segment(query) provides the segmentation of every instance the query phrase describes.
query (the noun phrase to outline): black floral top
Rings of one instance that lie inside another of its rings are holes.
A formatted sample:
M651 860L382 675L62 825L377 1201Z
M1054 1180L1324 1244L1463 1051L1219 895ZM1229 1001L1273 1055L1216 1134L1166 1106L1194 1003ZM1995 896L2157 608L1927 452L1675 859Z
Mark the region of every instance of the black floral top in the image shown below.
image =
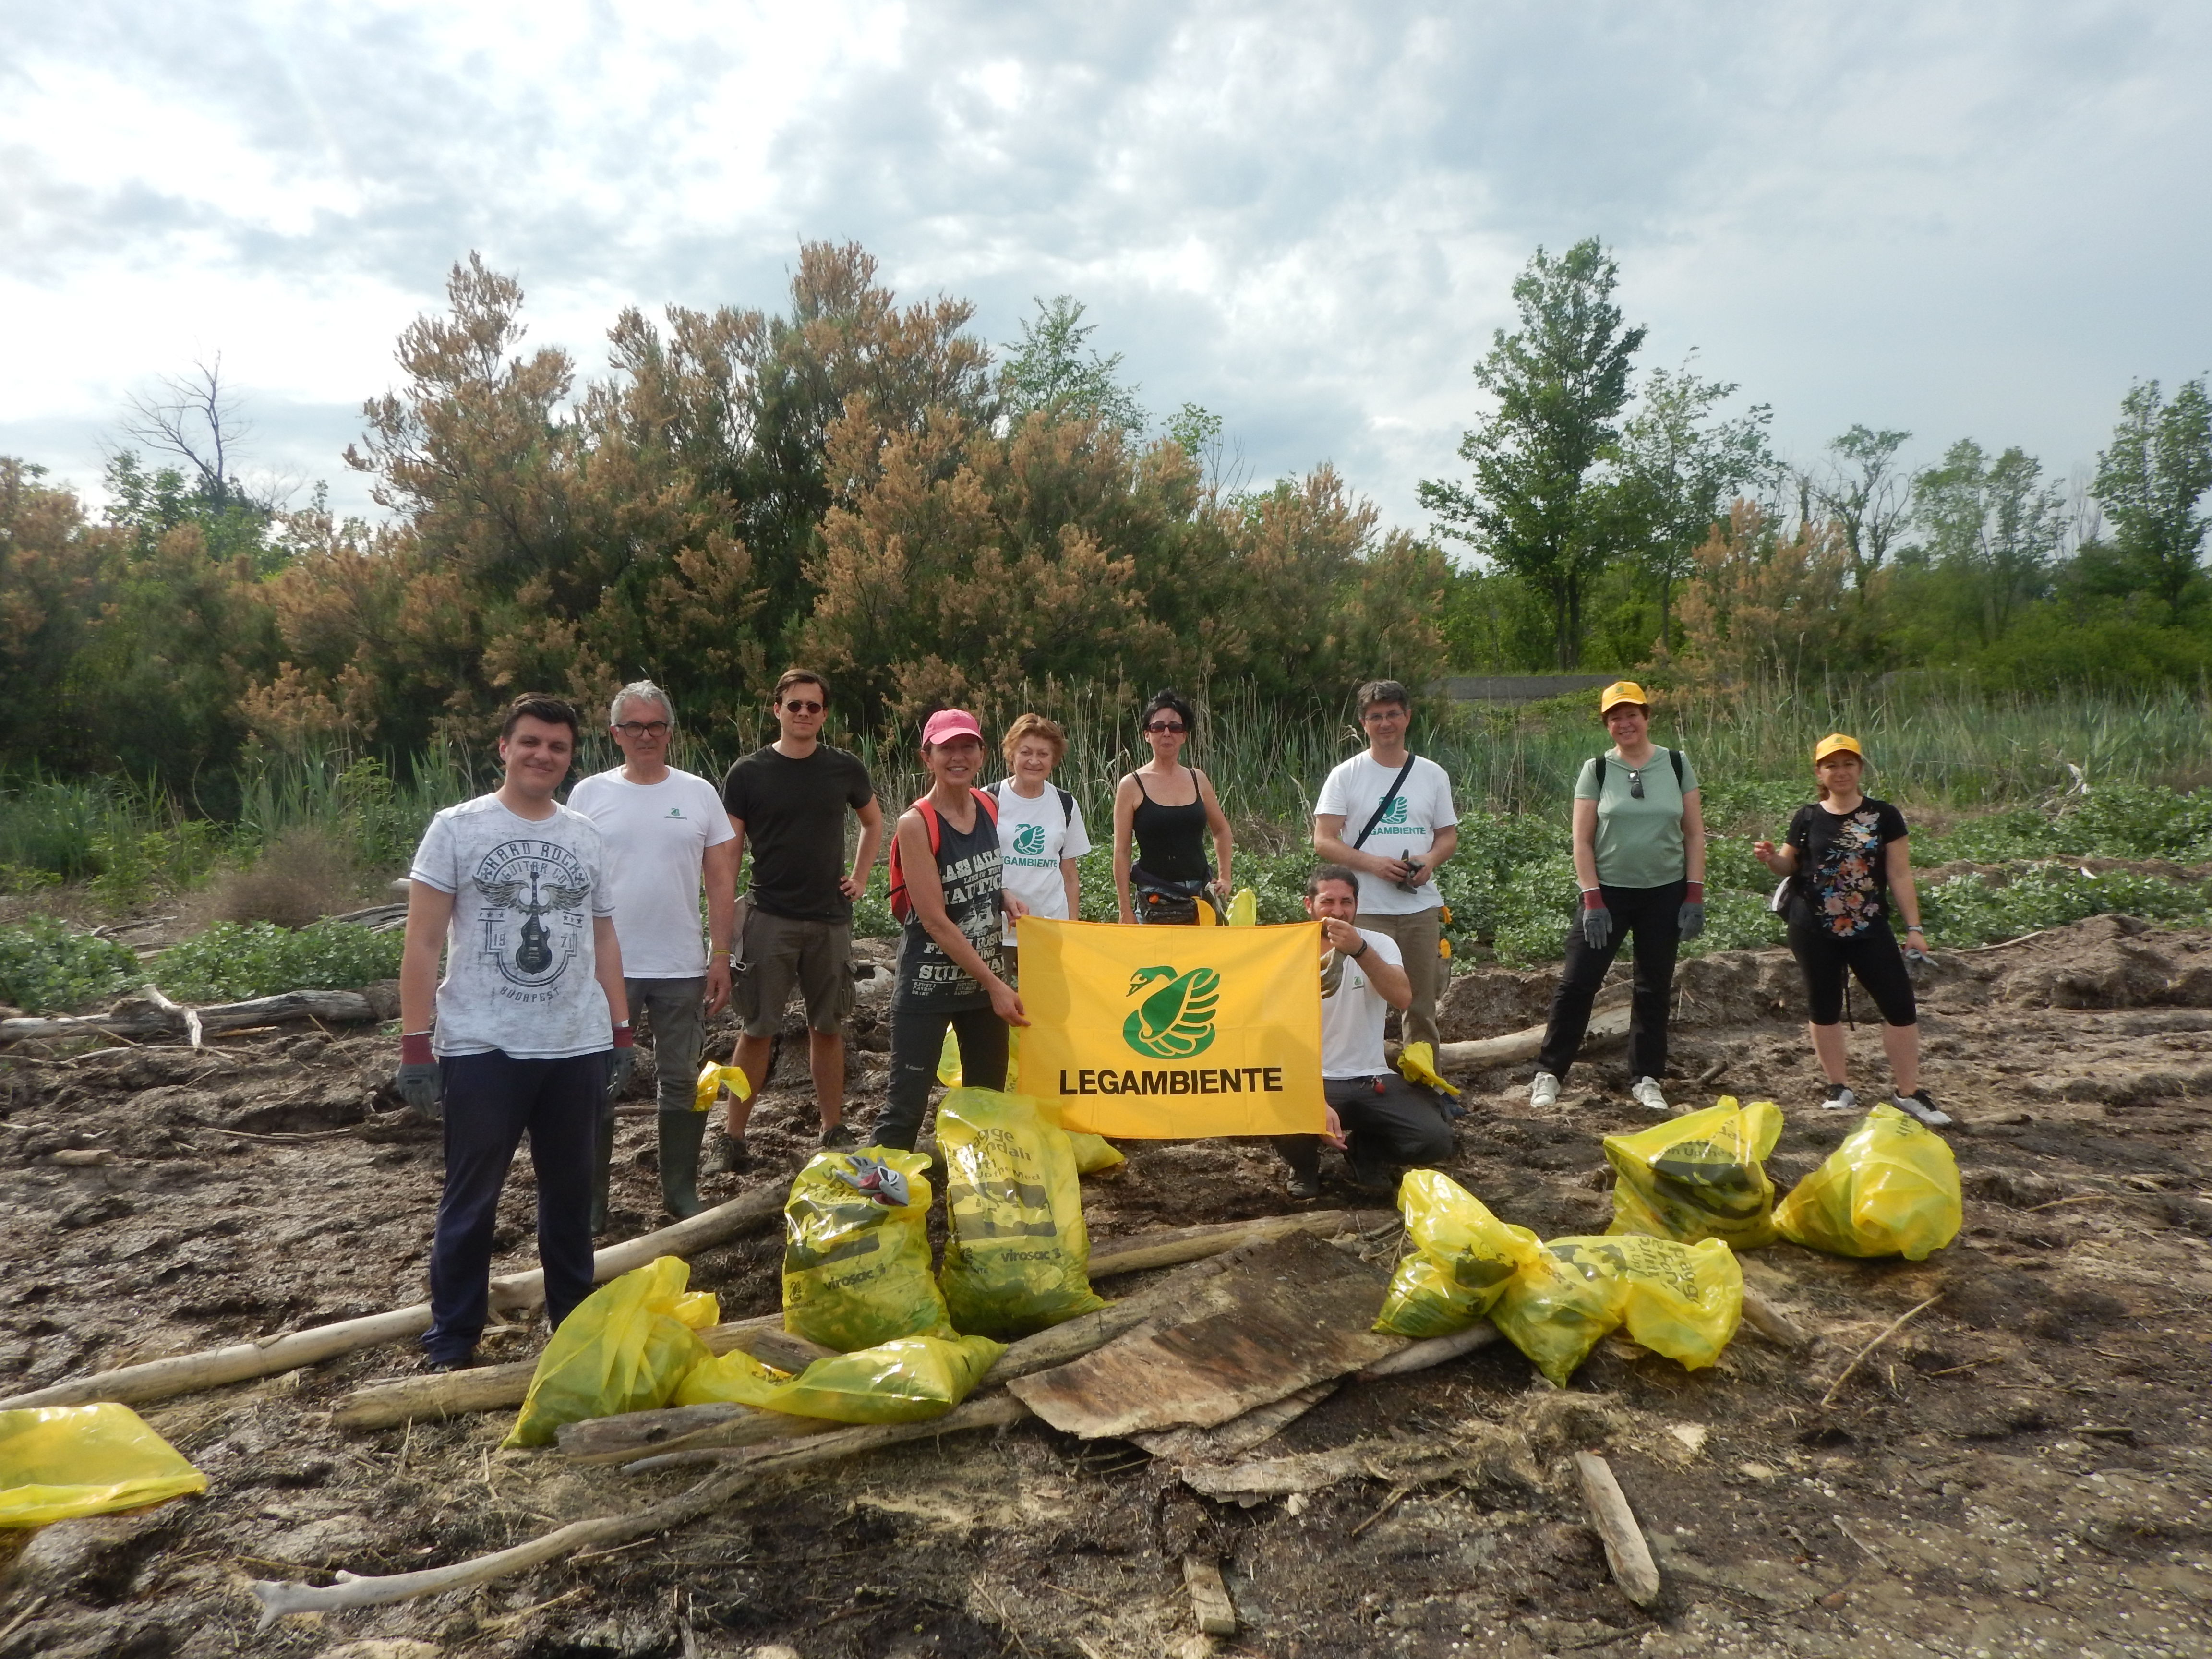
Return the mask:
M1891 804L1866 798L1851 813L1838 814L1816 803L1800 808L1786 833L1788 844L1798 850L1799 897L1823 931L1836 938L1854 938L1885 916L1887 888L1886 849L1890 843L1905 840L1909 831L1900 811Z

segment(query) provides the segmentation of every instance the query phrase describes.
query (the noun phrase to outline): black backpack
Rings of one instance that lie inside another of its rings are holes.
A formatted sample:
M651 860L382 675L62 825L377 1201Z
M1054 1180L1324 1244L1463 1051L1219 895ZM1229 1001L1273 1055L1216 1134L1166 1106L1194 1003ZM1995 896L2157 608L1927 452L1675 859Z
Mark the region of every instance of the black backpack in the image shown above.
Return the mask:
M1668 756L1680 793L1684 791L1685 767L1681 752L1669 749L1665 751ZM1607 757L1601 752L1595 759L1595 781L1599 799L1602 797L1606 769L1608 763Z

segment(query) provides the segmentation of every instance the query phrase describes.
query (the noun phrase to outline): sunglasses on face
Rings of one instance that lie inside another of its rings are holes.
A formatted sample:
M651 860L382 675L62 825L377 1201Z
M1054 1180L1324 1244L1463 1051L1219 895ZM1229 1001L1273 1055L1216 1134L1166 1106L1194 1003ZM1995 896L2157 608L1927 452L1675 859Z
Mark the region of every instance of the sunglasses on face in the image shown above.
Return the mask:
M1156 721L1146 726L1144 729L1149 733L1162 734L1182 734L1187 730L1182 724Z
M634 740L665 736L671 729L671 724L664 720L648 722L623 722L617 725L615 729Z
M780 706L786 711L799 714L811 714L822 713L826 706L819 701L787 700Z

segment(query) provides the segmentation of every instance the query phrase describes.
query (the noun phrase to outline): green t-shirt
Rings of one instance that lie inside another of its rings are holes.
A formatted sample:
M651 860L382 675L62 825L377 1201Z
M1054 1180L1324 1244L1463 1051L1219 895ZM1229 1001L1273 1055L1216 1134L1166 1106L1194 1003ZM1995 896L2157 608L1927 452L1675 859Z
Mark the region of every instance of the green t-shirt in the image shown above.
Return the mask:
M1656 746L1650 758L1640 769L1644 798L1632 797L1632 775L1613 750L1607 752L1602 796L1597 787L1595 760L1584 763L1575 787L1576 799L1596 799L1598 813L1594 847L1598 878L1601 884L1635 889L1659 887L1686 878L1686 866L1683 831L1684 792L1699 787L1697 773L1685 755L1680 787L1667 749Z

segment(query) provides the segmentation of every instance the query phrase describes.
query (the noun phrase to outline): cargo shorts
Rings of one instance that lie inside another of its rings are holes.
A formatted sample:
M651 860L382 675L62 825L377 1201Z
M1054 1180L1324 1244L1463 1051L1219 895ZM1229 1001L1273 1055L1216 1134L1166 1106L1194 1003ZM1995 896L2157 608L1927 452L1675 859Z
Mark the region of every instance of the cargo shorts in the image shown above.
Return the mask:
M743 970L733 986L732 1004L744 1035L757 1040L778 1034L794 987L802 994L809 1027L824 1034L837 1034L854 1007L855 994L851 969L850 922L781 917L752 906L747 908L742 934Z

